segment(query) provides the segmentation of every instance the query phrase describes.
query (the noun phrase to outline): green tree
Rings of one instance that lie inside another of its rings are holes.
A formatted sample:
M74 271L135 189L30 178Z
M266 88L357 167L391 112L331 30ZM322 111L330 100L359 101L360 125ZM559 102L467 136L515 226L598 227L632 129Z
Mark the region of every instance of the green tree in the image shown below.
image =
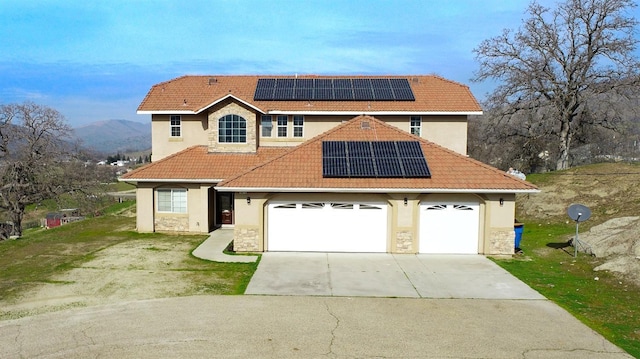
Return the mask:
M553 9L546 8L533 1L528 8L528 17L517 31L505 30L501 35L485 40L474 50L479 66L474 81L497 80L499 85L487 100L487 105L494 115L493 122L496 127L515 125L523 130L517 134L534 138L537 143L542 138L555 146L549 151L555 154L555 169L567 169L570 165L570 152L575 136L586 126L597 126L615 128L620 117L616 104L635 95L634 87L638 86L640 65L634 54L637 42L633 34L638 21L627 13L637 5L632 0L566 0ZM597 102L598 106L589 106Z

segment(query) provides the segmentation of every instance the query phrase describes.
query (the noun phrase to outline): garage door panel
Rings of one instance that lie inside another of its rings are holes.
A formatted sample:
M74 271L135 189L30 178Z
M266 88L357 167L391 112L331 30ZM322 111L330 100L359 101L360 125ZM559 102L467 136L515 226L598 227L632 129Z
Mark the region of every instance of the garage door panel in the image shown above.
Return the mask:
M385 204L363 204L362 209L359 203L329 203L298 202L294 203L270 203L268 207L269 212L268 221L268 242L267 247L269 251L307 251L330 252L386 252L387 212Z
M478 254L479 207L479 202L430 202L420 205L420 253L457 254Z

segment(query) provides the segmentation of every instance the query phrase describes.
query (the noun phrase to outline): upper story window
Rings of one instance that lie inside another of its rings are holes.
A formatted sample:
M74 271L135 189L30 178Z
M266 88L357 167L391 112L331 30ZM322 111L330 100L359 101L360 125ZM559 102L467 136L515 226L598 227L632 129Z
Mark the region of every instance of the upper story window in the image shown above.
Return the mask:
M288 116L284 115L279 115L277 118L277 133L278 137L287 137Z
M219 119L218 123L219 134L218 143L246 143L246 120L240 116L236 115L227 115Z
M303 137L304 120L304 116L300 115L295 115L293 118L293 136L296 137Z
M262 115L261 120L261 128L262 128L261 132L261 136L264 137L271 137L272 135L273 124L272 121L272 116L270 115Z
M422 119L421 121L421 116L411 116L410 121L410 130L411 134L419 136L421 135L421 125Z
M157 208L158 212L179 213L187 213L187 189L158 189L157 192L158 199Z
M171 115L170 118L170 136L173 137L181 137L181 116L179 115Z

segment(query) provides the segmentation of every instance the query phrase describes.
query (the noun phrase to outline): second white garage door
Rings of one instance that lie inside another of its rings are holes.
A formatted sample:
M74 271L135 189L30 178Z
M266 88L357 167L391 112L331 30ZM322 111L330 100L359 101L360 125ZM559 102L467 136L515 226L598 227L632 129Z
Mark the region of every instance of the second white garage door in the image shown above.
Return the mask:
M274 251L339 252L387 252L387 205L383 203L349 203L307 202L273 202L268 204L268 236L267 251Z
M461 254L478 254L479 208L479 202L428 202L420 205L420 253Z

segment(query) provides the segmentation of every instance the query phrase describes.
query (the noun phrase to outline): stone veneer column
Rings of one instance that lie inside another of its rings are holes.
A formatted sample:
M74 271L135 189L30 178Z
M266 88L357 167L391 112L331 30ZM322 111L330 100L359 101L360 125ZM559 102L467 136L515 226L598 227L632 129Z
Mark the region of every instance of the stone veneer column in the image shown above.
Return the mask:
M398 231L396 234L396 248L394 253L407 254L416 253L413 249L413 235L412 231L407 230L405 231Z
M259 252L259 228L243 227L240 228L236 226L234 230L233 250L237 252Z
M489 232L489 239L488 253L484 254L497 255L510 255L514 253L514 245L515 233L513 228L492 228Z
M256 114L252 111L248 110L234 102L232 102L208 115L208 152L236 152L241 153L256 152L257 148L257 135ZM218 124L219 119L227 115L238 115L246 120L246 143L219 143L218 140L219 129Z

